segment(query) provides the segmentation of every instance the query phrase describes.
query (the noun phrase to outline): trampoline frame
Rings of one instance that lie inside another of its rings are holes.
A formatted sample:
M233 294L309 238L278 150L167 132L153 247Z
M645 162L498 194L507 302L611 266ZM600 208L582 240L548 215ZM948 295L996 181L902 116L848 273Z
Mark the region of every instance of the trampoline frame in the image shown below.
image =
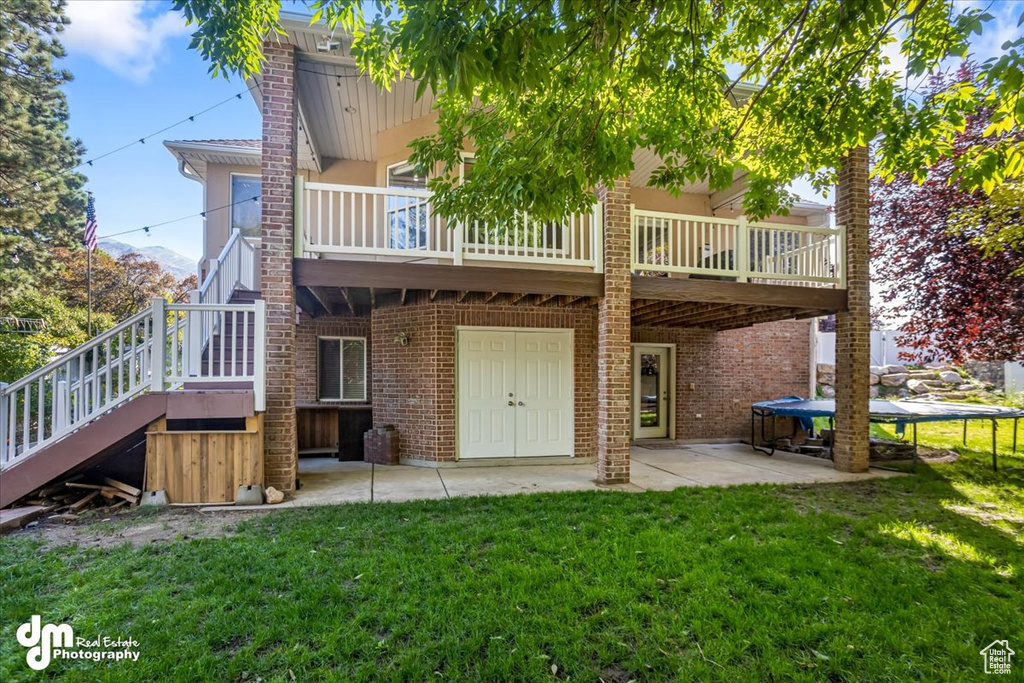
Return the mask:
M800 417L828 417L830 429L833 435L828 448L829 459L834 460L834 442L835 411L818 410L816 415L799 415L785 412L782 402L777 406L763 405L771 401L751 405L751 448L772 457L778 448L778 440L786 438L792 439L797 434L797 424ZM908 424L912 426L913 454L912 467L916 467L918 460L918 443L917 424L923 422L944 422L964 420L963 445L967 446L967 423L971 420L987 420L991 421L992 447L992 471L998 471L998 421L1013 419L1012 453L1017 454L1017 441L1018 423L1024 416L1024 411L1008 408L1007 414L994 416L982 415L975 417L951 417L943 420L941 415L915 415L869 414L869 421L878 424L896 424L900 432ZM793 431L787 436L779 435L777 431L777 417L793 417ZM767 446L757 446L756 419L760 419L760 432L761 440ZM768 416L772 418L771 439L766 432L766 423ZM799 397L786 397L793 402L805 400ZM814 435L813 425L808 434ZM783 408L781 416L778 408Z

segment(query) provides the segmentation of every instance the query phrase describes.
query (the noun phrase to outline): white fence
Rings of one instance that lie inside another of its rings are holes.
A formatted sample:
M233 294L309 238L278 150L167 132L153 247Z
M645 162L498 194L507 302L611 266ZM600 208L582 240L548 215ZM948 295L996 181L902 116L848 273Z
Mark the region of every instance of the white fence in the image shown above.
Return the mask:
M393 257L412 260L433 259L448 260L459 266L464 260L503 261L586 267L600 271L603 261L596 256L601 252L601 207L595 204L591 213L567 217L559 221L539 221L524 213L511 213L507 220L496 223L474 221L464 224L451 224L434 210L431 192L424 190L313 183L296 177L296 256L314 257L335 254Z
M917 349L898 345L896 339L903 333L898 330L872 330L871 337L870 363L875 366L907 364L900 357L900 352L917 353ZM817 351L817 363L835 364L836 332L818 332ZM943 358L936 358L937 363Z
M707 276L765 283L844 287L845 232L843 228L818 228L761 222L748 222L745 216L732 219L632 209L632 267L633 271Z
M154 299L150 307L16 382L0 388L0 470L40 450L132 398L146 392L180 389L187 381L218 382L252 381L256 410L265 409L264 362L265 330L265 310L263 301L240 305L210 304L168 304L162 299ZM230 344L222 337L219 345L205 344L206 356L192 348L203 319L211 319L221 329L232 328ZM252 324L254 343L250 349L245 336L236 344L237 330L246 330Z

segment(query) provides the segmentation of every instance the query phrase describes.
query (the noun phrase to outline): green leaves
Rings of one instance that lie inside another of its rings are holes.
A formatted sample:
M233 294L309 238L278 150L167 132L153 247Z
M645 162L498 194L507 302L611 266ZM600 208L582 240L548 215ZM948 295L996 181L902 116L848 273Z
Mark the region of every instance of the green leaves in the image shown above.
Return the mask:
M492 216L519 207L547 216L589 203L593 187L631 173L636 149L651 148L664 163L651 174L652 184L678 193L690 183L707 181L712 193L744 175L751 185L744 200L747 212L759 217L785 207L790 198L782 189L795 178L811 172L820 187L829 185L843 153L882 136L877 171L885 179L899 172L916 173L949 152L968 115L982 105L993 112L991 138L961 157L960 180L990 190L1007 178L1019 177L1018 146L1000 139L1020 129L1024 107L1021 103L1021 40L1007 43L1004 56L983 65L980 81L925 98L907 87L966 55L970 39L990 30L994 16L974 8L929 0L778 0L769 9L753 0L726 0L718 3L545 0L533 3L495 3L491 0L378 0L370 11L354 0L316 0L314 19L352 35L351 53L361 69L385 90L400 77L419 80L418 93L434 92L440 113L438 133L413 144L415 163L440 173L433 182L441 212ZM212 0L176 0L176 5L198 24L195 47L217 64L244 74L259 68L258 44L277 23L277 4L246 0L225 8ZM463 150L477 151L472 181L463 185L451 181L452 170Z

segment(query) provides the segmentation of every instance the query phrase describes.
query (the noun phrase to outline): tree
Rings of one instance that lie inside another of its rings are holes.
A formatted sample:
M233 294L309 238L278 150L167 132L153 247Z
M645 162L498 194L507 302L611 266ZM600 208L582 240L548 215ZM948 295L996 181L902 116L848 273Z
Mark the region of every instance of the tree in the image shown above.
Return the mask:
M131 316L148 306L152 298L159 297L173 300L187 295L193 281L187 278L180 283L158 263L135 253L126 253L115 259L102 250L93 252L93 301L94 311L111 315L114 320L121 320ZM53 251L54 268L52 273L42 280L42 289L59 297L70 306L84 309L87 305L86 252L80 248L58 248Z
M85 208L84 177L73 170L80 164L82 145L67 136L68 110L60 87L72 78L67 71L54 68L54 60L64 57L64 50L56 38L67 22L63 12L63 0L5 0L0 6L0 170L0 310L5 309L14 295L32 286L49 264L48 254L51 247L79 243Z
M1024 252L1024 180L1018 180L1007 182L996 188L986 201L973 204L954 213L951 217L951 222L954 228L968 235L975 235L973 241L986 257L992 257L1008 251ZM1024 277L1024 263L1013 274Z
M872 266L877 280L885 284L883 311L888 317L905 321L900 344L919 349L918 359L931 360L926 350L933 349L955 362L968 359L1003 360L1024 358L1024 244L1007 240L1002 249L985 251L984 241L991 235L1021 229L1020 195L1014 208L1006 208L1005 200L997 199L1004 189L989 197L955 177L958 157L984 139L991 122L991 112L982 108L967 117L965 130L956 137L950 155L925 169L923 185L914 180L919 174L898 174L890 184L875 178L872 189ZM973 75L969 68L960 71L957 81L970 81ZM938 80L931 85L932 90L949 89L950 83Z
M497 220L511 209L528 209L544 219L592 203L591 188L629 174L635 148L651 148L663 161L651 183L678 193L688 182L708 180L711 190L726 188L741 174L750 184L743 203L748 214L762 218L793 200L784 187L807 172L820 190L832 185L844 153L881 135L876 169L885 177L936 163L962 128L966 112L985 102L998 126L1019 127L1024 120L1021 98L1023 38L1007 45L1001 59L985 65L979 81L921 98L907 91L907 82L940 69L946 58L967 56L969 37L982 32L993 16L948 0L780 0L770 5L733 0L712 3L598 0L543 0L525 3L487 0L378 0L369 16L359 0L318 0L312 22L323 18L353 35L351 51L361 69L384 88L409 75L437 95L439 132L415 142L412 158L422 172L440 168L430 181L440 213ZM259 43L279 29L277 0L248 0L225 4L212 0L174 0L196 29L191 45L212 62L211 69L250 75L260 64ZM1024 172L1024 149L1019 142L991 137L959 156L953 175L987 190ZM460 185L456 171L467 140L477 152L472 179ZM884 49L894 42L908 66L906 75L890 64Z
M84 308L70 306L57 295L44 293L36 289L29 289L11 297L7 312L12 317L43 320L42 330L19 331L12 326L0 326L0 382L13 382L51 361L60 353L85 343L89 339ZM111 327L115 322L112 316L103 313L92 316L95 327L102 330Z

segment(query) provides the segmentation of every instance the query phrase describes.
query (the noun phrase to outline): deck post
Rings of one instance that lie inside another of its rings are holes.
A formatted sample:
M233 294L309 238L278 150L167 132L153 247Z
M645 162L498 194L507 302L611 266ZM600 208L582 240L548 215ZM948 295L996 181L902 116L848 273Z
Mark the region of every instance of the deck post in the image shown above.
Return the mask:
M734 264L738 272L738 282L748 282L750 270L749 255L749 235L748 224L746 215L740 215L737 219L737 243L734 250L736 257L736 263Z
M302 208L296 206L297 144L296 56L294 47L281 43L272 37L263 43L262 121L260 291L265 304L265 349L254 351L254 361L264 352L263 380L265 384L264 447L264 483L284 491L294 490L297 473L297 445L295 351L296 324L295 293L293 281L293 259L295 252L296 228L302 226L295 213Z
M152 312L152 330L150 366L151 383L150 392L160 392L164 391L165 367L165 357L167 338L165 300L160 297L155 297L151 300Z
M630 202L631 188L629 177L617 179L612 187L601 187L598 193L604 204L603 249L597 256L604 261L604 294L598 308L598 477L598 483L606 485L628 483L630 478L631 373L631 250L632 212Z
M843 259L848 306L847 310L837 313L836 330L836 395L835 404L836 426L834 434L834 465L836 469L849 472L866 472L869 466L870 281L869 258L869 168L867 147L860 147L849 152L842 162L839 175L836 209L836 222L845 228L845 253Z

